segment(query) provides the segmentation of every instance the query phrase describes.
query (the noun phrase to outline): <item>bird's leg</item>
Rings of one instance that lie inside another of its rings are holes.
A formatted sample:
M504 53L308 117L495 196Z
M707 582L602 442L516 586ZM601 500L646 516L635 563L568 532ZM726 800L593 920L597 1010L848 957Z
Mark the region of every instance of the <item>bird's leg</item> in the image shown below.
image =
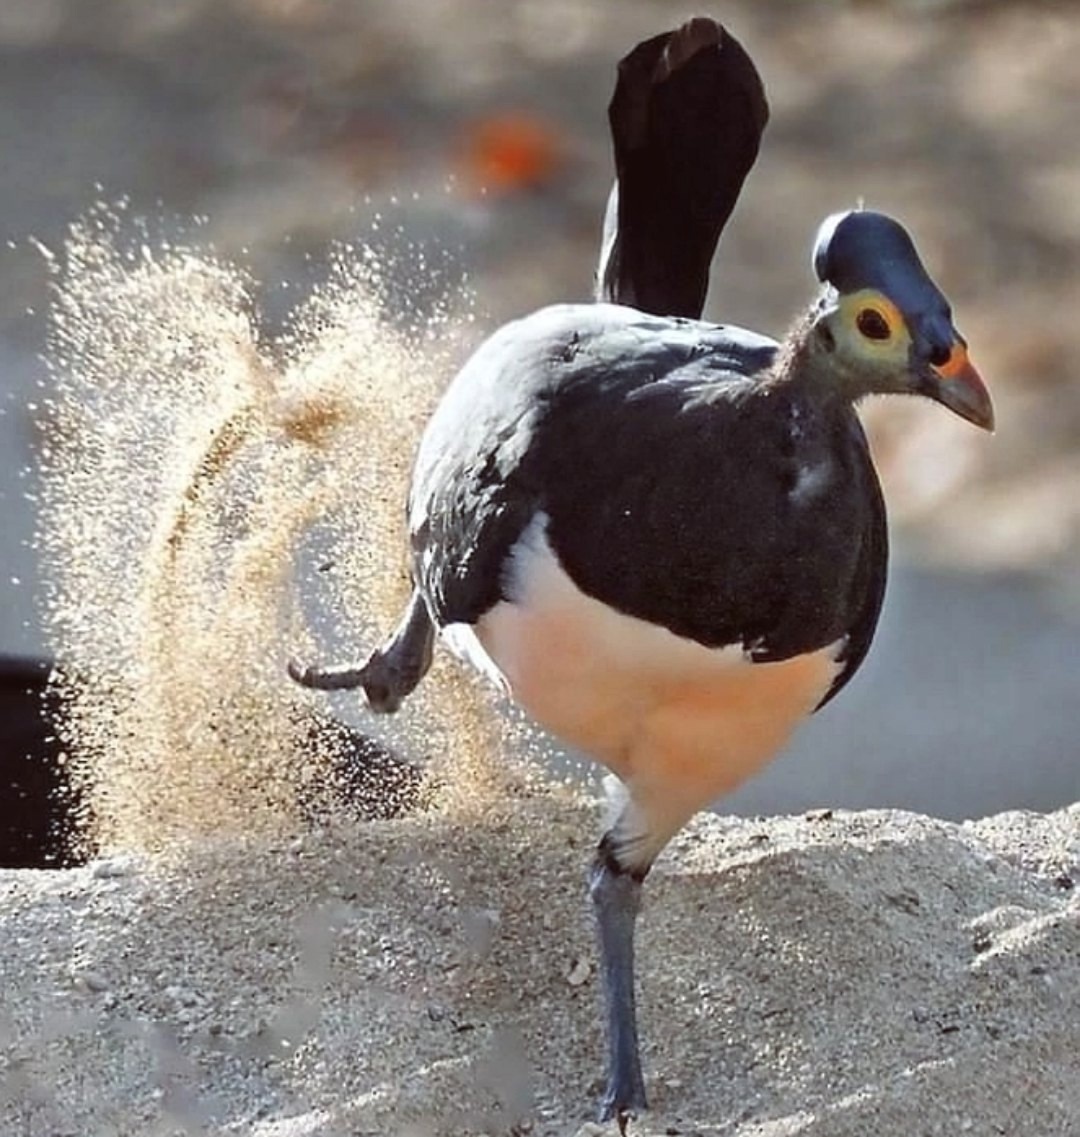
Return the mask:
M369 706L376 712L389 713L397 710L402 700L416 687L431 665L435 635L435 628L419 590L414 590L408 606L396 630L387 642L373 653L363 665L334 668L305 667L292 660L288 665L289 674L297 682L306 687L327 690L363 688Z
M590 892L594 907L605 1001L608 1055L607 1085L600 1104L600 1121L616 1119L623 1133L629 1116L647 1107L639 1054L634 989L634 934L642 883L647 870L629 870L620 864L615 854L613 837L610 831L600 842L590 874Z

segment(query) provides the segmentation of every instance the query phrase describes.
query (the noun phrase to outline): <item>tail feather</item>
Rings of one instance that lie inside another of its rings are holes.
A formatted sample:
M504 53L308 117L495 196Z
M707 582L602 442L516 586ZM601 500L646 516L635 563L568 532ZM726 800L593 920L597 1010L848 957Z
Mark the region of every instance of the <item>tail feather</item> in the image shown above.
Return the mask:
M642 42L620 62L617 84L609 109L617 178L608 207L597 282L598 299L630 305L656 315L701 318L711 265L719 238L756 157L769 114L763 84L753 62L735 38L714 20L698 16L675 30Z

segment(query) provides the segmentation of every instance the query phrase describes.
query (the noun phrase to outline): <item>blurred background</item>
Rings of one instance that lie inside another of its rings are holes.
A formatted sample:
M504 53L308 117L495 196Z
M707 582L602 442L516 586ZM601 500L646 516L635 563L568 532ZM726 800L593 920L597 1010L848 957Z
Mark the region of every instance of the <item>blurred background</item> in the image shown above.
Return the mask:
M695 6L654 0L0 0L0 652L43 650L33 539L36 452L49 428L41 409L49 291L46 250L61 247L68 225L96 201L128 201L130 214L185 228L253 273L269 330L322 275L331 242L362 240L387 249L407 240L444 251L475 294L478 333L549 301L589 298L611 166L605 116L617 60L636 43L698 12L722 19L759 63L773 108L760 159L721 244L707 315L778 335L813 293L808 248L823 216L861 202L902 217L949 298L997 403L999 433L990 439L934 407L893 400L866 408L891 510L896 561L882 627L869 661L845 694L812 722L786 756L724 806L744 813L791 811L822 805L905 807L959 818L1012 808L1048 808L1080 798L1080 140L1080 4L966 0L732 0Z

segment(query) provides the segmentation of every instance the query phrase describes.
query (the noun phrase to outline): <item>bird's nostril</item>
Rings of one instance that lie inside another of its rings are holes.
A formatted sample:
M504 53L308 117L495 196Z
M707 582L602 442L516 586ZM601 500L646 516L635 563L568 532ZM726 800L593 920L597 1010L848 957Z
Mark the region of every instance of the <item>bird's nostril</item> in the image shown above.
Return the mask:
M949 360L951 356L951 348L940 345L935 345L932 349L929 358L930 363L934 366L939 367L945 365Z

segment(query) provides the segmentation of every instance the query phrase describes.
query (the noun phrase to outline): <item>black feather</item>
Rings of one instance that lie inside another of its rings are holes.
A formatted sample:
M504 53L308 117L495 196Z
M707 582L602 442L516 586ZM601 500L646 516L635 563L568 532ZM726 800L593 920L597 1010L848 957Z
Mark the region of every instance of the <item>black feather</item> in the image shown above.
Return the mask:
M753 62L736 39L715 21L699 17L675 30L642 42L620 62L616 88L609 109L617 179L609 207L598 281L598 298L628 305L657 314L699 317L703 309L711 264L718 240L756 156L769 113L763 85Z

